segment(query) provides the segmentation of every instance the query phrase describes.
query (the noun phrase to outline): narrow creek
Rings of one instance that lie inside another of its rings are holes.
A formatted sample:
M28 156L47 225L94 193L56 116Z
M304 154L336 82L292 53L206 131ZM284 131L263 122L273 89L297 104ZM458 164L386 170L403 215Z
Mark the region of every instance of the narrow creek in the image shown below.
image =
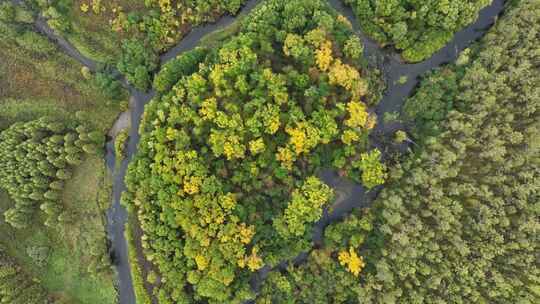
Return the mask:
M382 119L384 112L400 112L406 99L418 84L420 76L430 70L455 60L460 52L482 36L493 23L504 8L504 0L494 0L492 4L481 11L476 22L456 34L451 42L428 59L420 63L410 64L402 62L396 52L390 48L382 48L363 34L351 8L343 5L342 0L328 0L332 7L350 20L357 35L363 40L365 49L364 56L381 70L387 83L387 88L383 98L375 109L379 119L377 126L373 132L373 136L383 136L392 132L402 126L385 125ZM140 137L138 131L145 105L155 96L155 91L142 92L129 85L122 76L118 74L120 80L130 94L130 104L131 126L129 132L130 138L126 149L127 155L115 171L114 145L112 140L107 143L106 163L114 171L112 204L107 214L108 222L107 230L110 239L114 262L118 275L119 304L132 304L136 303L128 259L127 244L124 234L124 225L127 219L127 212L120 204L120 197L125 188L124 178L130 161L136 152ZM330 213L325 211L323 217L315 225L313 232L314 243L320 246L325 227L331 223L342 218L356 208L368 206L378 194L380 187L371 191L366 191L362 186L340 178L336 173L328 170L320 174L324 181L336 190L337 198ZM230 25L238 17L224 16L214 23L194 28L175 46L159 57L162 65L183 52L194 48L205 35ZM43 18L38 18L34 24L35 28L57 44L65 53L91 69L95 71L99 63L84 56L68 41L54 32ZM238 15L243 15L248 13L262 0L248 0ZM265 266L254 278L254 285L259 285L271 269ZM305 252L294 261L302 261L308 256ZM402 85L397 82L403 76L407 78L407 82ZM11 0L16 4L21 5L22 0Z

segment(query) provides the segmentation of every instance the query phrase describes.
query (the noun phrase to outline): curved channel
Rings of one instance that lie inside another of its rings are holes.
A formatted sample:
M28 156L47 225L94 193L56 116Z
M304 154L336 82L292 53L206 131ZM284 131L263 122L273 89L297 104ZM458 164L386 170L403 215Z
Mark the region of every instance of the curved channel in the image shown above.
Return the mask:
M412 95L419 83L422 75L433 69L455 61L461 52L483 36L488 31L505 8L505 0L494 0L491 4L480 11L476 21L455 34L451 41L425 61L413 64L402 61L398 53L390 47L384 48L369 38L363 33L351 7L345 6L341 0L327 0L332 7L351 22L355 34L361 38L364 46L364 58L374 67L382 71L386 85L384 96L374 109L378 117L378 122L369 138L373 146L382 150L380 138L391 136L396 130L406 128L402 123L385 124L382 118L385 112L400 112L407 98ZM323 170L320 175L321 179L327 184L333 188L337 198L329 210L324 210L322 218L313 226L313 242L315 247L322 246L324 231L329 224L339 221L356 209L370 206L384 186L380 186L368 191L361 185L342 178L333 170ZM264 266L253 279L253 284L256 288L272 269ZM301 263L307 259L309 253L302 253L291 261L295 264ZM274 268L282 269L286 266L288 261L284 261ZM398 81L402 77L406 77L407 81L403 84Z

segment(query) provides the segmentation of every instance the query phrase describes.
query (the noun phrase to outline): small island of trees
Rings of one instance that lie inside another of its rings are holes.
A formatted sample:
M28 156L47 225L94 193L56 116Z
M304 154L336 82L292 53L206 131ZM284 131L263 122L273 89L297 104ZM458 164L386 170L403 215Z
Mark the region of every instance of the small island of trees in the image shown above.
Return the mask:
M418 1L408 0L404 1L386 0L342 0L347 4L351 6L356 14L364 32L380 43L393 46L402 52L402 56L406 61L415 62L424 60L443 47L452 39L455 33L476 20L480 10L490 4L493 0L456 0L450 1L444 0Z

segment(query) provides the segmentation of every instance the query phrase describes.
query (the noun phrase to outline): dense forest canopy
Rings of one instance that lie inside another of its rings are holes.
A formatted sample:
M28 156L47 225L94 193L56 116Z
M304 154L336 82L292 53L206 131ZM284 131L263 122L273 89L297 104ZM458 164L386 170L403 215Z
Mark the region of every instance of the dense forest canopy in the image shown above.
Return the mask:
M345 220L328 226L325 231L324 246L311 251L306 261L298 265L289 264L286 269L272 271L264 281L256 300L256 304L289 303L314 303L318 304L333 303L364 303L359 296L362 288L361 283L366 272L366 263L372 262L363 257L367 254L359 248L366 247L375 247L379 245L375 239L367 239L369 233L373 228L374 216L367 211L357 211L353 214L348 216Z
M402 51L402 55L405 60L413 62L421 61L429 57L448 43L456 32L475 21L480 10L490 4L491 0L435 0L423 1L407 0L403 1L389 0L342 0L347 4L351 6L357 15L363 31L376 40L384 45L389 44Z
M368 135L377 119L367 106L378 102L381 82L373 71L362 60L362 44L352 33L350 23L341 16L336 16L324 1L267 1L243 21L238 34L231 37L220 47L212 50L195 49L176 59L183 64L168 64L156 79L161 95L147 106L141 130L142 136L136 159L131 165L127 179L130 192L124 197L128 204L137 211L145 236L148 258L158 266L165 281L159 297L188 302L207 300L211 303L239 303L253 297L248 281L252 273L265 265L273 266L311 248L311 226L321 217L323 209L332 203L333 191L316 176L321 168L332 167L369 188L383 183L386 173L380 161L380 152L369 148Z
M416 135L425 137L415 153L391 169L390 179L370 210L359 211L342 221L326 228L324 248L314 250L306 263L298 266L289 266L286 271L273 273L264 284L256 303L539 303L540 271L538 267L539 240L540 154L539 71L540 1L523 1L507 13L477 46L463 53L456 63L433 72L424 79L418 91L407 103L406 111L418 124ZM353 266L363 271L356 278Z

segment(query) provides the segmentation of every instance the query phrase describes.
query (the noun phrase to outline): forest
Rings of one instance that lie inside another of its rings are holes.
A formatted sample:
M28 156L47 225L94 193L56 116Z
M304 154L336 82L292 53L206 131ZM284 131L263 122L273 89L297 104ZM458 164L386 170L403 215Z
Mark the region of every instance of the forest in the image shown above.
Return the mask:
M89 132L83 124L74 129L66 128L63 123L43 118L25 123L16 123L0 133L0 183L14 201L15 205L4 213L6 222L17 228L24 228L33 223L32 216L38 207L47 215L45 225L55 227L59 220L65 220L69 215L62 213L63 207L59 201L65 180L72 179L72 167L81 164L85 153L96 154L99 146L103 146L103 135L99 132Z
M323 0L0 0L0 303L27 304L182 304L441 303L508 303L531 304L540 303L540 272L538 265L540 218L540 0L507 0L500 15L492 14L494 24L463 50L451 42L457 32L476 22L481 10L494 2L489 0L344 0L343 16L331 8L343 9L339 1ZM456 48L450 60L435 64L429 58L449 43ZM396 91L406 97L394 101Z

